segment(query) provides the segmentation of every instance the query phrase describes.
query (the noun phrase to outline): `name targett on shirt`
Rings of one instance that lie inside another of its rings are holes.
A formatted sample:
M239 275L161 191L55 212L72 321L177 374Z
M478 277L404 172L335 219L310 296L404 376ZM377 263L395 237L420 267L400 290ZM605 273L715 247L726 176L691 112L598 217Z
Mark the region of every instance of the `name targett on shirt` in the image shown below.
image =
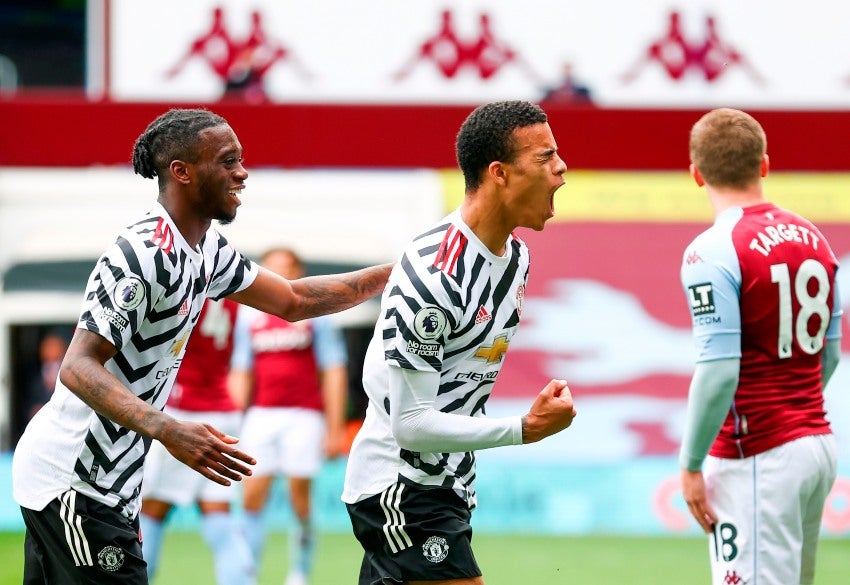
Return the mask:
M767 226L761 231L757 232L755 237L750 242L749 248L760 253L767 258L774 247L786 242L796 242L811 246L817 251L819 243L819 236L814 232L806 227L793 224L785 224L781 223L774 226Z

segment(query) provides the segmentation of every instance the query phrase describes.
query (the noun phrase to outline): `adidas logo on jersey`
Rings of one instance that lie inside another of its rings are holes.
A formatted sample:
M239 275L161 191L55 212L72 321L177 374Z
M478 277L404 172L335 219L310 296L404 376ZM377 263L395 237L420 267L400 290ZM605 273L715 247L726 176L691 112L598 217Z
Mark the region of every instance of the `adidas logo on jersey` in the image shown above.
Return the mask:
M488 312L482 304L477 312L475 320L475 324L480 324L488 321L492 319L492 316Z
M182 304L179 310L178 311L178 316L185 316L189 314L189 311L190 307L188 299L182 303Z

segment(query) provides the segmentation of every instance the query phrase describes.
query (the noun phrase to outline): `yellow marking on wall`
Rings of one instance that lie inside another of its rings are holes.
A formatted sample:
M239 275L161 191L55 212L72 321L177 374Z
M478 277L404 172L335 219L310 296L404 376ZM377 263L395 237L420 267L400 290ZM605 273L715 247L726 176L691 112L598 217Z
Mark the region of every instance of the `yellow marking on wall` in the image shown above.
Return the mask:
M634 172L577 170L566 172L566 183L555 195L555 221L670 222L710 222L714 216L704 189L697 186L686 170L679 172ZM850 173L784 173L776 172L769 175L764 181L764 189L768 199L813 221L835 223L850 222ZM447 211L459 206L463 196L464 186L461 172L445 169L441 174Z

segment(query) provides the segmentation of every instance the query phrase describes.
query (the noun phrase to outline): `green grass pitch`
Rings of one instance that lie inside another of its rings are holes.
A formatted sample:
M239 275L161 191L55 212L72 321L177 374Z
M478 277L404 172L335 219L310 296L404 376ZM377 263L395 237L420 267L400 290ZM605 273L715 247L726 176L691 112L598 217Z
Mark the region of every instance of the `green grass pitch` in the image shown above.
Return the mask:
M709 584L709 576L706 541L702 538L684 537L639 537L510 535L478 534L473 543L487 585L523 585L536 583L582 585L656 585L660 583ZM211 555L197 532L171 531L166 533L160 571L152 585L214 584ZM312 585L356 585L361 555L359 546L352 536L345 534L321 534ZM832 538L821 540L816 585L847 585L850 579L850 540ZM20 585L23 559L23 535L19 533L0 533L0 585ZM280 585L286 576L287 546L285 534L273 533L269 536L260 575L260 585Z

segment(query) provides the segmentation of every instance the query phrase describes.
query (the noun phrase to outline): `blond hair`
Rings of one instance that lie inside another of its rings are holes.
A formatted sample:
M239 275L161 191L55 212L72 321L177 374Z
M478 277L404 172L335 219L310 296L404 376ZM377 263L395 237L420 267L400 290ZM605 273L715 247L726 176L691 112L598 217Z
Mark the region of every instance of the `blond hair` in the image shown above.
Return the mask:
M690 159L707 184L715 187L744 189L756 183L761 178L761 164L766 152L767 144L766 135L761 125L750 115L743 111L729 108L719 108L711 111L701 117L693 126L690 133Z

